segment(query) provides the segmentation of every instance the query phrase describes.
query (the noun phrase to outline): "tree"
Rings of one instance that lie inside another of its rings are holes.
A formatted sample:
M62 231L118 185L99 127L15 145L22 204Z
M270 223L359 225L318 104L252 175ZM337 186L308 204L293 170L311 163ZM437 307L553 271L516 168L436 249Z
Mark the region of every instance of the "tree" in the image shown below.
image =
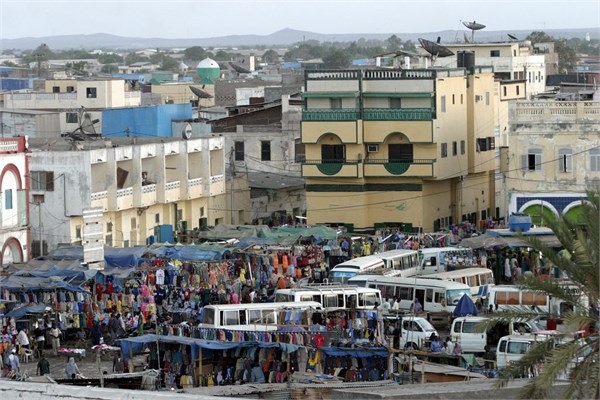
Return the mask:
M162 58L161 65L161 69L166 71L171 70L177 70L179 65L179 62L171 56L166 55Z
M102 66L101 71L101 72L106 73L112 74L114 73L118 73L118 66L114 64L106 64Z
M335 49L331 48L328 54L323 57L324 68L335 69L339 69L348 67L350 63L350 56L346 50L342 49Z
M206 52L204 48L199 46L192 46L194 47L187 48L184 52L184 60L198 61L202 60L207 57L206 56Z
M262 55L263 60L267 63L271 64L276 63L279 61L279 55L275 50L269 49Z
M558 252L546 247L536 237L528 237L527 241L531 247L541 252L545 260L556 266L561 272L567 275L571 283L587 296L588 304L583 301L584 296L575 293L555 279L542 279L535 276L525 277L517 282L522 289L541 291L548 293L553 299L563 301L574 309L569 314L559 316L564 322L564 332L549 339L535 344L521 359L503 370L498 385L503 386L510 380L520 377L524 371L528 371L543 363L542 371L526 385L522 394L524 398L545 398L553 385L565 371L569 371L570 365L574 360L578 360L575 367L570 371L570 381L563 398L600 398L599 337L598 333L599 321L598 313L599 289L599 245L600 189L596 188L587 190L588 202L582 202L583 223L579 225L574 224L562 216L549 224L565 250ZM492 314L492 321L497 321L515 318L527 319L536 314L532 311L512 310L507 312ZM583 339L572 339L581 330L590 327L591 334ZM547 319L559 319L556 310L550 310Z
M569 45L566 38L556 39L542 31L535 31L528 35L526 39L532 42L532 44L548 42L555 42L555 50L558 55L559 63L559 71L567 72L572 71L577 61L577 56L574 48Z
M129 52L131 53L128 53L124 60L127 65L129 65L133 64L137 62L145 61L149 61L148 57L142 56L134 52Z
M402 47L402 40L395 35L391 35L386 41L387 45L386 46L386 50L390 52L400 50Z

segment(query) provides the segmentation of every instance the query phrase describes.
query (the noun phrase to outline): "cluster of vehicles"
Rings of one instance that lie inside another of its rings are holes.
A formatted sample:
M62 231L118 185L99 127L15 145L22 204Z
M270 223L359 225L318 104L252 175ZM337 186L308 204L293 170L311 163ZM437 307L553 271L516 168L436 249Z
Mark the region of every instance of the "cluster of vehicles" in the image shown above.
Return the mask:
M544 320L528 321L508 321L492 324L486 317L468 316L449 319L462 296L468 296L475 300L479 299L480 306L491 312L517 308L544 313L563 313L569 311L569 305L555 301L545 293L524 291L515 286L495 285L492 271L473 264L474 257L469 249L445 247L419 250L394 250L352 259L337 265L329 272L329 281L324 284L316 284L276 290L273 303L225 305L211 305L204 308L201 327L251 331L272 331L282 324L302 324L315 322L315 315L324 315L329 312L346 309L369 310L376 308L384 310L387 318L394 319L394 344L403 349L423 349L433 335L440 337L435 327L441 321L450 323L450 337L455 341L460 341L464 353L482 354L489 349L496 349L498 369L521 357L533 342L545 338L544 329L556 329ZM418 314L411 313L417 300L423 310ZM393 310L383 306L390 302L394 304ZM437 318L441 315L446 316L447 320Z

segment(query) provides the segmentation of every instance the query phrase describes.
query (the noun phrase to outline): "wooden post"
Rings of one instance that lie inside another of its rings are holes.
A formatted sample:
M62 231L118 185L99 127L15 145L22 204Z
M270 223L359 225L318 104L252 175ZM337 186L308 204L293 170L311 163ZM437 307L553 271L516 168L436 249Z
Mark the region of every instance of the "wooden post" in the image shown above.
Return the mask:
M199 383L201 379L203 374L203 352L202 347L199 346L199 365L198 369Z
M102 371L101 370L101 351L102 350L98 349L96 351L96 361L98 370L100 377L100 387L103 388L104 386L104 375Z
M425 364L426 363L422 362L421 373L421 384L425 384Z

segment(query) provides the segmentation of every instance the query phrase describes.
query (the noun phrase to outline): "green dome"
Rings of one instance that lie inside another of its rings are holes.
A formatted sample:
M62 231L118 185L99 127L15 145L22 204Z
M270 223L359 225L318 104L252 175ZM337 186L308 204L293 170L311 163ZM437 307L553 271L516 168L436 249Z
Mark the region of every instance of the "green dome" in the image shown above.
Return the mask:
M197 73L200 78L200 84L213 84L220 76L220 68L217 62L209 58L205 58L204 60L200 61L196 68Z

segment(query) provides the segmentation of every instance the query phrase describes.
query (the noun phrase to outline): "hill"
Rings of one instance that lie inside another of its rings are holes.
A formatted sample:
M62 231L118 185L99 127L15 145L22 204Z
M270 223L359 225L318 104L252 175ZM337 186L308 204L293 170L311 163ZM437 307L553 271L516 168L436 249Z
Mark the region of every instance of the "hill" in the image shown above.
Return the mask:
M4 49L16 49L23 50L34 49L44 42L52 49L58 50L69 49L128 49L189 47L193 46L214 47L271 46L287 46L306 40L349 42L362 38L384 40L394 34L403 40L409 40L416 42L419 37L435 41L439 36L443 42L450 43L463 41L464 33L470 34L469 30L448 30L435 32L415 33L361 33L327 34L289 29L284 29L268 35L235 35L207 38L181 38L177 39L159 38L124 37L103 33L84 35L70 35L39 37L29 37L13 39L0 39L0 46ZM533 30L497 31L487 31L483 30L475 33L475 41L480 42L508 41L507 32L520 38L524 38ZM580 29L548 29L543 31L556 38L584 38L588 32L592 39L600 39L600 32L594 28L584 28Z

